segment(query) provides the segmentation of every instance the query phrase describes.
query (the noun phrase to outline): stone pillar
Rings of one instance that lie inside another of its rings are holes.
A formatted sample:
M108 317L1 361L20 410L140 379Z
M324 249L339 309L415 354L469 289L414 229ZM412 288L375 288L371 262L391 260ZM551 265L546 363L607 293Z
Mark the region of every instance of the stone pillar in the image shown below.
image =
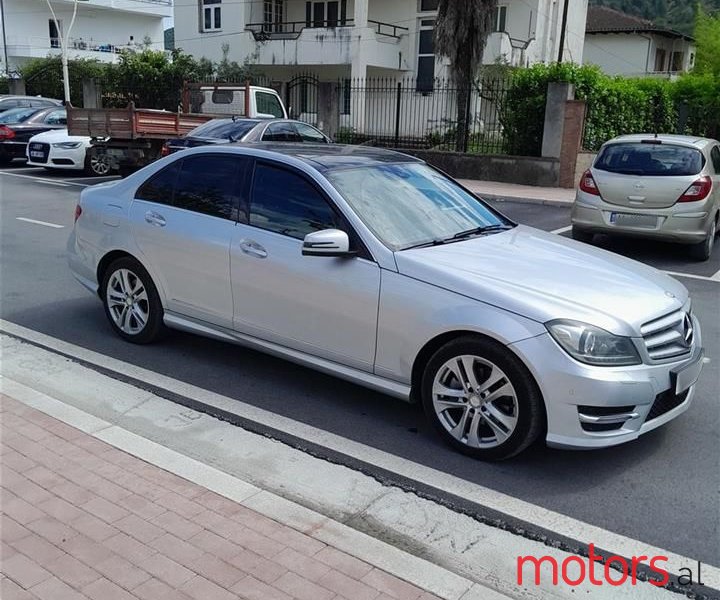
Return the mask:
M83 93L83 108L102 108L102 92L100 83L96 80L92 79L88 79L82 81Z
M355 57L351 66L351 104L350 108L351 114L351 123L357 133L366 133L366 96L368 92L367 70L367 66L359 53Z
M566 104L568 100L574 100L574 85L567 83L561 83L553 82L548 84L545 113L541 156L549 158L559 158L561 153Z
M26 90L25 81L21 79L10 78L8 81L9 87L9 95L18 95L22 96L26 95Z
M322 82L318 84L317 92L318 96L317 102L318 112L318 120L317 125L324 133L332 139L334 139L338 130L339 122L340 102L341 102L338 83Z
M354 9L354 26L360 30L358 33L362 36L365 32L361 30L368 26L369 4L369 0L355 0Z
M563 131L560 160L559 186L565 188L573 188L575 184L575 173L578 156L581 150L586 112L586 103L582 100L568 100L565 106Z

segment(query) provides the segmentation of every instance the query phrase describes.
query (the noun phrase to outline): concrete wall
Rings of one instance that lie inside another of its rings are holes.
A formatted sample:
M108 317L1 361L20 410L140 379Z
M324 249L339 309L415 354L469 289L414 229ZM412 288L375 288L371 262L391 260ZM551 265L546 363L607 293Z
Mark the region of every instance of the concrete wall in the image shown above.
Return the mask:
M117 61L116 53L91 51L90 47L94 45L111 45L119 47L127 46L132 35L136 44L141 44L146 35L153 41L152 48L160 50L164 48L163 16L154 12L133 11L99 7L86 3L79 3L76 21L70 35L75 40L82 40L87 44L88 50L75 49L69 44L69 57L74 58L89 58L105 61ZM50 43L49 22L52 16L44 0L4 0L7 51L10 70L15 69L31 58L41 58L51 54L60 54L59 48L52 48ZM72 18L72 4L68 2L53 3L57 17L62 23L63 32L67 31ZM169 6L164 12L169 14ZM27 9L32 4L32 10Z
M477 155L425 150L406 150L400 149L400 151L420 158L444 171L453 177L497 181L527 185L554 187L559 186L560 161L556 159L492 155Z

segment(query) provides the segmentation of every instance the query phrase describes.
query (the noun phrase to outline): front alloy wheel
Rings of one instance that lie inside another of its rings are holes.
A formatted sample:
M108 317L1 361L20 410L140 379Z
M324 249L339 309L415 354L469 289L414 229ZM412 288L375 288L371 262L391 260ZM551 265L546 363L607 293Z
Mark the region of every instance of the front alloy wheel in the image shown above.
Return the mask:
M134 259L128 257L119 259L112 263L104 274L102 286L102 296L106 314L114 330L123 338L133 343L148 343L157 338L164 329L162 318L162 306L156 289L147 271Z
M468 454L484 459L503 459L517 454L533 442L539 434L543 420L542 402L536 384L522 364L501 345L489 340L468 337L456 340L439 349L428 363L423 380L423 402L426 413L446 440L453 446Z

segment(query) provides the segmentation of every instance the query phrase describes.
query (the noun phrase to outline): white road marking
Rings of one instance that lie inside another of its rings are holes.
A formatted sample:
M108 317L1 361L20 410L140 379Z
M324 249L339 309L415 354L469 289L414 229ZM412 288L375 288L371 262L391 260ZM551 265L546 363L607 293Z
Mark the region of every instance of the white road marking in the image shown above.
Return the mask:
M41 221L29 218L21 217L16 217L17 220L44 226L54 228L63 228L66 226L57 224Z
M712 276L705 276L688 273L683 273L666 270L661 270L666 274L677 277L682 277L701 280L706 281L716 282L720 282L719 272Z
M0 330L75 358L226 411L268 427L280 430L299 438L373 465L399 475L425 484L560 535L596 546L624 556L661 555L668 557L668 564L695 567L696 559L682 556L548 509L381 450L257 407L237 399L224 396L179 380L75 345L1 319ZM704 581L710 588L720 588L720 568L703 564Z
M88 187L89 184L83 184L75 182L64 180L60 181L52 180L30 175L26 175L12 172L2 171L0 174L5 175L22 178L29 179L40 182L52 184L60 186L65 186L74 185L84 187Z
M557 234L561 234L571 230L573 226L566 226L550 231L550 233Z

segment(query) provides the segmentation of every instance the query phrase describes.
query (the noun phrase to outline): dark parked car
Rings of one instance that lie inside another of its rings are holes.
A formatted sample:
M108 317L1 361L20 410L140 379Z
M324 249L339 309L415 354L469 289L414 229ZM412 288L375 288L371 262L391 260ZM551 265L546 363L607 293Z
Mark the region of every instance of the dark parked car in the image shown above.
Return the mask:
M20 108L12 109L0 114L0 164L9 164L14 158L26 158L26 150L29 139L39 133L54 129L61 129L67 127L67 119L65 107L52 106L45 108Z
M183 137L169 140L163 147L162 155L165 156L179 150L200 146L232 142L258 142L262 141L287 142L331 143L330 139L317 128L302 122L285 119L254 119L220 118L208 121L193 130Z
M59 100L48 98L33 96L0 95L0 113L16 108L30 108L35 107L37 108L55 106L61 106L62 102Z

